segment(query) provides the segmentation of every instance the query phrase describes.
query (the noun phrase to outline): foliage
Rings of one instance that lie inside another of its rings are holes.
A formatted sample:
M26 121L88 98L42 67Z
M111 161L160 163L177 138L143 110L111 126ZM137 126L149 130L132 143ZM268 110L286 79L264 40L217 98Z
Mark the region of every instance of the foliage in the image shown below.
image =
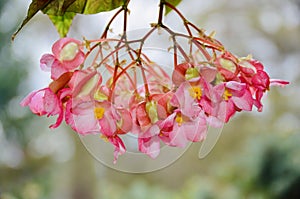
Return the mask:
M98 13L112 10L128 3L131 0L33 0L29 7L28 11L27 16L23 21L20 27L12 37L13 40L15 37L22 28L40 11L48 15L50 19L55 26L58 32L61 37L65 37L66 36L71 25L73 19L76 14L94 14ZM179 4L182 0L169 0L167 1L175 6ZM172 10L167 7L166 10L166 14Z
M22 23L20 27L17 31L13 36L13 39L16 35L32 18L35 15L40 11L48 15L51 20L56 27L61 37L65 37L72 22L73 17L78 13L83 14L93 14L112 10L124 4L124 0L65 0L33 0L28 10L27 16Z

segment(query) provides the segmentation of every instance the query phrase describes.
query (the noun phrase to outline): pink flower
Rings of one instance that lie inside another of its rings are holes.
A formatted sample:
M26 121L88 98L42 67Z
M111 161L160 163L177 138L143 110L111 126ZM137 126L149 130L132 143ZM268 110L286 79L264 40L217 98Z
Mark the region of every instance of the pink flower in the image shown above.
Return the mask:
M204 139L206 135L207 125L205 116L198 105L191 89L193 89L188 82L185 82L180 85L174 95L167 94L165 95L155 95L151 97L156 103L152 102L148 102L148 104L155 104L155 108L152 114L149 110L150 108L146 106L147 102L143 103L144 107L142 113L137 113L137 115L145 115L146 119L145 118L147 128L139 134L138 142L140 151L148 155L152 158L156 158L160 151L160 141L162 141L168 145L179 147L184 147L189 141L194 142L200 141ZM168 107L173 107L171 113ZM160 114L164 117L159 117Z
M70 91L68 88L64 88L67 84L72 76L72 73L66 73L62 75L58 78L58 79L50 83L49 87L30 93L27 97L24 98L20 104L20 105L25 106L29 106L30 110L35 114L39 115L40 116L44 115L51 116L58 115L58 117L56 123L50 126L50 128L54 128L58 127L61 123L64 117L64 111L63 104L65 101L66 97L70 95Z
M33 113L38 115L40 116L45 115L52 116L57 114L60 112L59 107L59 101L55 93L53 93L51 89L48 87L31 93L26 97L22 100L21 105L24 106L29 106L29 107Z
M130 132L132 128L132 119L130 113L125 109L117 109L113 107L111 103L107 102L103 102L98 106L96 106L94 110L95 116L100 126L102 135L111 143L113 144L115 148L114 153L114 164L115 164L118 158L118 156L123 154L126 152L126 148L120 137L117 135L122 134L124 134Z
M262 111L263 106L261 102L264 93L268 90L269 90L270 85L284 86L288 84L288 82L287 81L279 80L270 80L269 76L264 70L264 66L259 61L255 60L245 60L241 62L239 66L241 71L241 78L240 76L241 81L246 83L249 85L251 93L255 98L254 101L254 105L257 107L258 111Z
M51 78L54 80L61 76L62 74L67 72L72 71L82 64L85 58L84 56L84 52L82 51L81 42L72 38L63 38L54 43L52 47L52 53L54 54L47 54L43 55L40 61L40 66L42 70L47 71L51 71Z
M139 151L146 154L150 157L154 159L155 158L159 155L160 151L160 139L159 135L160 133L160 129L158 125L152 125L151 127L147 129L148 130L141 134L140 133L138 140L138 145Z
M126 152L125 146L118 134L126 133L131 130L131 118L128 112L121 110L117 111L111 106L109 102L105 102L99 103L95 101L86 101L80 100L79 104L75 105L74 100L67 103L66 118L66 122L78 133L84 135L91 134L97 134L101 133L103 138L113 144L114 148L114 163L116 163L118 156Z
M189 141L193 142L197 142L201 141L206 138L207 128L207 123L206 118L203 112L199 113L199 115L193 119L189 118L184 115L179 111L176 111L172 114L165 120L161 123L159 125L161 129L161 133L160 135L162 140L167 144L171 146L181 147L185 147L186 145Z
M138 122L142 127L142 133L139 134L139 150L144 153L148 154L150 157L154 158L159 154L160 140L171 146L175 146L184 147L188 141L198 141L202 139L206 132L206 121L204 115L200 113L201 109L198 105L196 100L197 98L197 94L195 88L190 85L188 81L184 81L179 87L174 94L168 93L159 95L159 94L151 96L152 101L148 102L142 102L137 109L137 114Z
M186 116L190 118L193 118L197 116L201 110L201 109L196 101L201 99L202 93L201 88L197 86L190 86L192 85L187 82L183 82L179 87L170 101L170 104L175 107L179 108L180 112Z
M82 135L92 134L96 134L100 132L100 127L96 119L95 120L94 109L95 105L93 101L72 100L69 100L66 105L65 121L74 131Z
M66 106L66 123L74 130L78 133L84 135L92 133L101 133L105 139L113 144L115 148L114 155L114 163L115 163L119 155L125 153L126 149L122 141L118 135L126 133L130 131L132 127L132 120L130 112L123 108L115 108L113 104L108 99L109 92L101 85L102 79L101 75L93 68L89 68L84 70L75 71L69 83L69 88L72 92L72 100L69 100Z
M97 105L94 110L97 119L101 128L102 133L106 136L112 136L118 134L123 134L127 133L131 130L132 126L132 120L131 115L128 110L121 108L115 108L109 101L105 101L98 104Z
M71 79L68 84L69 88L71 92L71 100L68 101L66 105L66 123L71 126L72 129L78 133L84 135L86 134L99 132L100 127L95 117L94 110L96 103L94 96L98 86L102 83L102 77L96 70L92 68L87 68L89 69L75 71Z
M219 94L219 95L223 97L223 101L221 102L220 103L219 113L217 117L221 119L222 121L226 122L230 121L229 120L234 114L237 111L245 110L246 111L251 111L254 103L251 93L246 84L234 81L229 81L229 82L218 84L215 88Z
M50 128L55 128L60 125L63 119L63 111L62 104L60 100L64 98L65 95L63 93L65 92L61 92L59 93L61 94L57 95L48 87L43 89L42 89L31 93L21 101L21 106L29 106L30 110L35 114L39 115L40 116L47 115L47 117L51 116L58 115L58 117L56 123L50 126Z

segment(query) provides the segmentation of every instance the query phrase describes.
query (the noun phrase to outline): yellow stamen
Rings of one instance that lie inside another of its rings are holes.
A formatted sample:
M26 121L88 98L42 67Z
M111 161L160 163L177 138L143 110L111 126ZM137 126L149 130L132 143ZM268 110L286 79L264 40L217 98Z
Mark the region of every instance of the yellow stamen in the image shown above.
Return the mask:
M102 134L100 136L101 140L102 138L105 142L109 142L109 139L107 138L108 137Z
M229 92L231 91L228 91L226 88L223 94L223 96L224 100L228 101L228 99L233 95Z
M94 114L96 119L102 119L105 111L105 109L101 107L95 107L94 110Z
M178 113L176 116L175 120L178 124L180 127L183 121L183 119L181 113Z
M160 137L164 137L164 135L161 131L158 135Z
M202 95L202 91L200 87L194 86L189 90L190 92L190 96L194 98L198 98L196 99L200 100Z

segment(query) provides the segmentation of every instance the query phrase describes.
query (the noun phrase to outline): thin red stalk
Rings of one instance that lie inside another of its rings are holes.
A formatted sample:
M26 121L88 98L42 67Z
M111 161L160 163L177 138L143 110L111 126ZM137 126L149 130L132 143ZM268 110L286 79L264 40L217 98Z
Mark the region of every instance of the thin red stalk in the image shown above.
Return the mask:
M146 101L149 101L150 93L147 80L144 68L141 62L140 62L136 65L140 66L142 74L143 82L144 82L145 94Z
M127 45L123 45L119 47L111 52L104 58L102 60L98 65L97 67L98 67L103 64L103 63L107 61L107 59L109 59L112 55L113 57L113 53L114 54L118 51L126 46Z
M212 60L211 59L211 57L209 53L203 48L202 44L201 44L194 40L191 41L198 47L198 48L208 61Z
M99 38L106 38L107 37L107 33L110 27L110 26L115 19L124 9L124 7L121 7L113 16L108 23L101 37Z
M196 40L202 43L204 43L202 44L209 48L213 48L219 51L223 50L224 47L222 45L218 45L214 43L212 43L212 42L205 39L200 38L198 37L194 37L193 40Z
M172 9L172 10L176 12L183 21L185 27L190 37L191 35L192 37L192 33L190 29L187 24L189 23L185 17L183 15L176 7L171 4L167 2L163 3L168 7Z
M131 66L135 64L135 62L131 62L127 67L123 69L124 68L119 67L122 71L117 75L113 81L111 88L111 92L109 98L111 100L112 95L114 91L116 84L119 78L124 74L127 76L131 84L135 87L135 83L132 79L127 72L127 71ZM114 74L116 74L115 71Z

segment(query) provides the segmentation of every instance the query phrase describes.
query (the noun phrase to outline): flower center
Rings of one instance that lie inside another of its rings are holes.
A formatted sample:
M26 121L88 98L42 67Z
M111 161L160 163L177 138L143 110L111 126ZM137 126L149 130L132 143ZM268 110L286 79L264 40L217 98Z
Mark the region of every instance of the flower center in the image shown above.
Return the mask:
M202 95L202 91L200 87L194 86L189 90L190 92L190 96L194 98L198 98L196 99L200 100Z
M67 44L62 48L62 49L60 53L60 60L63 61L69 61L73 60L76 56L78 52L78 44L74 43L76 42L71 42Z
M96 119L102 119L105 111L105 109L101 107L95 107L94 110L94 115Z
M177 113L175 120L178 124L178 126L181 126L183 121L183 119L181 113Z
M232 95L230 92L230 90L229 92L226 88L223 94L223 98L225 101L229 101L228 100Z

